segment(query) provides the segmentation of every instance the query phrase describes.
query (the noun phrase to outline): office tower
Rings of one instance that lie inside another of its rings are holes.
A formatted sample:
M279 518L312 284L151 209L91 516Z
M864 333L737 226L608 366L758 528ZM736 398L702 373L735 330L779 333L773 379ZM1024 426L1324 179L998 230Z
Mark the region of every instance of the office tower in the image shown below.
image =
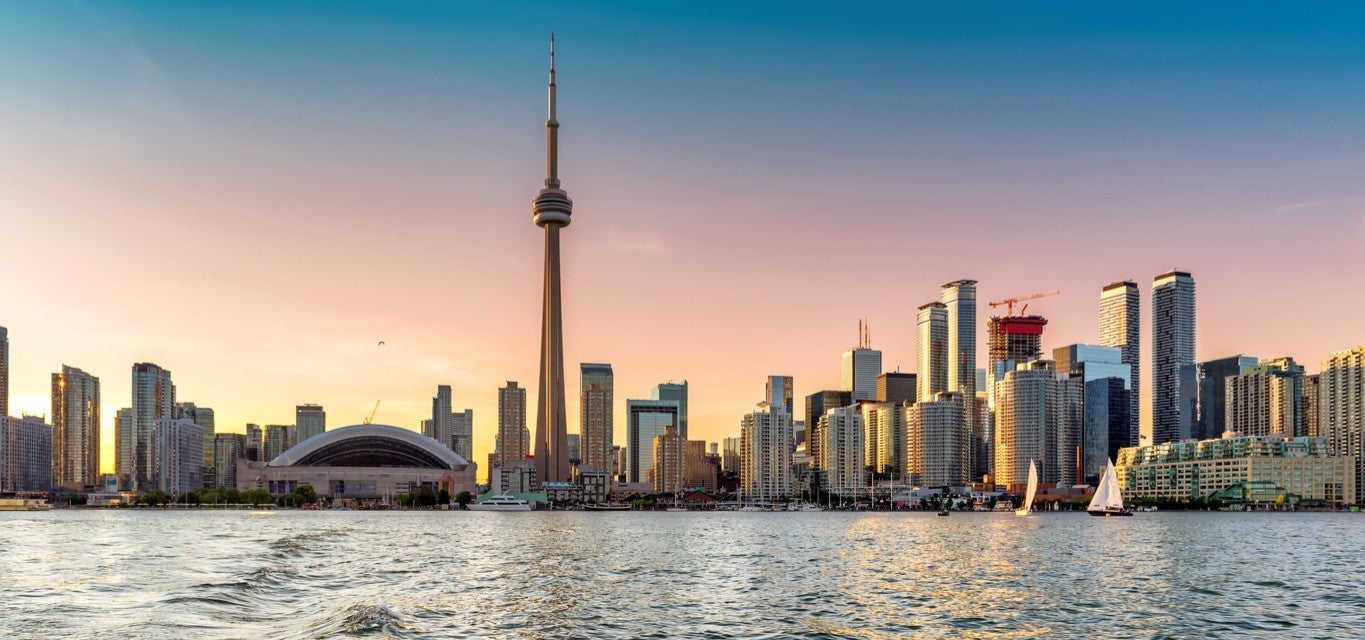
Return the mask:
M821 441L817 436L820 418L830 409L852 405L853 401L851 391L837 390L823 390L812 394L806 397L805 410L805 423L810 431L807 435L807 447L808 455L813 459L819 459L819 449L821 445Z
M946 307L942 302L932 302L919 307L917 318L917 353L918 357L917 398L933 398L938 393L948 390L948 317Z
M131 479L130 490L144 492L154 487L151 477L153 463L152 432L156 420L172 418L175 401L175 388L171 381L171 372L151 363L137 363L132 366L132 410L131 447L132 457L128 471Z
M1081 400L1083 416L1080 439L1081 455L1081 481L1096 485L1109 460L1116 459L1121 448L1139 445L1136 441L1129 441L1131 421L1128 412L1130 408L1131 368L1122 361L1121 348L1079 344L1074 344L1052 350L1058 373L1080 381L1083 386Z
M438 385L438 393L432 400L432 417L423 423L423 433L443 444L467 461L472 460L472 446L473 414L472 409L466 409L462 412L453 411L452 393L450 385Z
M1291 358L1285 357L1269 360L1264 360L1240 374L1228 377L1225 381L1225 431L1248 435L1281 435L1287 437L1306 436L1303 418L1303 394L1304 368Z
M498 390L498 427L496 445L500 467L504 469L509 469L522 463L530 453L530 437L526 422L526 389L519 387L517 381L507 381L506 385ZM564 452L567 458L567 437Z
M153 455L152 478L153 486L173 497L203 487L203 428L187 418L163 418L154 421L152 444Z
M7 334L7 328L0 326L0 417L7 417L9 414L9 344Z
M1320 437L1320 407L1321 377L1319 373L1304 377L1303 394L1303 434L1312 437Z
M792 432L790 414L770 406L743 416L740 423L739 465L740 487L744 501L771 502L791 495L793 487L791 473L792 446L791 437Z
M964 404L964 419L969 428L974 423L976 384L976 280L959 280L941 285L940 300L945 306L948 329L947 352L947 391L954 392Z
M726 473L740 473L741 469L741 460L740 453L742 445L742 437L728 437L722 439L722 452L721 456L722 466L722 470Z
M60 372L52 374L51 389L53 440L53 459L54 485L75 490L100 484L100 394L99 379L77 368L63 365Z
M666 427L676 427L679 421L679 402L672 400L633 400L627 399L627 440L628 460L626 473L628 482L649 482L654 463L652 442L654 438L665 433Z
M970 479L968 463L970 446L966 431L961 428L963 400L956 393L940 392L934 399L917 402L906 410L906 435L905 440L906 480L919 486L936 487L954 487L966 485Z
M867 488L864 463L865 459L865 427L859 407L855 405L828 409L818 420L817 434L820 439L819 456L814 463L822 472L821 481L824 488L835 495L852 497Z
M765 384L765 390L764 401L771 407L784 407L790 421L794 419L793 376L772 375L768 377Z
M246 456L246 438L243 434L225 433L214 434L214 486L221 489L228 488L233 488L237 487L236 470L237 460Z
M313 404L296 405L296 419L295 423L298 429L298 438L300 442L305 441L313 437L324 433L326 429L326 414L324 409L321 405Z
M1083 430L1083 384L1080 378L1058 378L1054 362L1047 360L1035 360L1007 373L998 385L996 396L995 482L1012 490L1021 487L1027 480L1030 459L1037 463L1040 483L1073 484L1076 480L1077 455Z
M865 464L876 473L886 477L900 478L905 468L904 457L906 432L905 417L905 402L866 402L858 404L861 410L866 431L864 438L865 446Z
M290 425L265 425L264 430L264 441L263 445L264 455L264 461L268 462L273 460L282 454L291 447L289 429Z
M115 415L115 474L117 481L117 486L121 491L132 490L136 453L133 423L133 413L131 408L120 408Z
M247 460L260 462L268 461L268 459L264 459L264 437L262 429L259 425L248 423L245 428L245 457Z
M581 455L580 468L584 470L610 472L613 460L612 451L614 439L614 376L610 363L581 363L580 368L580 415Z
M215 432L215 417L213 409L206 407L200 407L192 402L175 402L171 417L177 419L187 419L200 426L203 431L203 461L205 486L212 486L212 480L211 475L214 467L213 458L213 439Z
M1201 440L1220 438L1227 427L1225 415L1227 379L1249 371L1257 365L1257 359L1251 356L1239 355L1181 366L1178 373L1179 389L1179 428L1176 441L1187 439Z
M680 437L684 439L688 438L688 382L684 379L681 383L667 382L657 385L652 391L652 399L659 401L672 401L677 403L679 408L678 423Z
M20 418L0 416L0 493L49 491L52 487L53 473L53 429L39 417L27 416Z
M887 372L876 377L876 402L882 402L897 403L908 402L913 404L917 398L917 377L915 373Z
M843 353L841 364L841 382L843 390L852 392L854 401L876 401L876 377L882 373L882 352L870 347L869 339L865 332L858 347Z
M717 444L711 443L712 453L708 455L706 441L700 440L687 440L684 444L684 490L704 489L715 492L719 487L719 455L713 452Z
M1355 463L1355 487L1359 490L1365 486L1365 345L1346 351L1335 353L1323 360L1320 375L1320 393L1318 406L1319 422L1319 434L1327 439L1332 454L1338 456L1353 456Z
M684 441L678 433L676 427L667 426L663 434L655 436L651 444L654 462L650 480L656 493L678 493L683 487L685 459Z
M1153 331L1152 378L1153 390L1153 406L1151 428L1151 444L1160 444L1190 437L1181 430L1182 394L1181 367L1194 364L1196 339L1195 282L1190 273L1174 270L1154 278L1152 295Z
M553 37L552 36L548 93L547 146L547 177L533 204L533 220L536 225L545 229L545 262L539 387L533 462L540 482L568 482L571 474L567 453L567 427L565 402L559 244L560 230L571 223L572 201L561 186L558 176L558 123L556 115L556 92Z
M1128 417L1130 422L1126 439L1133 446L1139 445L1141 417L1141 390L1140 297L1138 286L1134 281L1123 281L1110 284L1103 288L1100 297L1099 322L1099 345L1119 348L1121 355L1120 362L1130 367L1130 381Z

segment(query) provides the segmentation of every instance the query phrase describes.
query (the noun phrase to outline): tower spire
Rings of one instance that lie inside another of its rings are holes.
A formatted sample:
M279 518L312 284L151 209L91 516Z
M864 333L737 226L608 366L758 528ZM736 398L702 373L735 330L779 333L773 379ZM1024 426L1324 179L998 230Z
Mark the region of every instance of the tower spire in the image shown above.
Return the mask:
M550 62L548 92L548 116L546 124L547 134L547 177L545 181L545 186L552 189L558 188L560 184L557 174L557 157L558 145L557 132L559 125L556 114L557 93L555 63L555 37L553 31L550 38Z

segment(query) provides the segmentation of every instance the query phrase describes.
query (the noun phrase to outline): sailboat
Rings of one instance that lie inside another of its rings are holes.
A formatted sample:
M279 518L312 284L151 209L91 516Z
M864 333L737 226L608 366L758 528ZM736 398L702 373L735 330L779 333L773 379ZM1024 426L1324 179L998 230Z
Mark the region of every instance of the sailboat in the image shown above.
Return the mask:
M1121 492L1115 471L1111 460L1107 460L1107 466L1087 510L1090 515L1107 517L1112 516L1131 516L1132 512L1124 508Z
M1024 501L1021 508L1016 510L1015 514L1018 516L1026 516L1030 513L1032 504L1034 500L1037 488L1038 480L1037 470L1035 461L1031 459L1030 463L1027 487Z

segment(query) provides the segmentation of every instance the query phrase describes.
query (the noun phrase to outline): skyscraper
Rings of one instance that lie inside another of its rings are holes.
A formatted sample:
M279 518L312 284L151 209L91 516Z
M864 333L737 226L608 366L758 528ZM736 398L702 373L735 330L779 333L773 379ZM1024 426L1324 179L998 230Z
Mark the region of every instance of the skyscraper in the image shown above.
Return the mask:
M213 486L212 477L214 466L213 458L214 454L213 445L213 440L215 433L215 414L213 409L208 407L200 407L192 402L176 402L171 417L177 419L187 419L202 428L202 433L204 477L206 487Z
M844 353L841 362L841 383L843 390L851 392L854 401L876 401L876 379L882 372L882 352L870 347L870 332L864 323L860 328L859 343L857 347Z
M1282 435L1288 437L1302 436L1302 395L1303 369L1289 357L1275 360L1264 361L1242 374L1228 377L1225 381L1225 430L1248 436Z
M793 486L791 474L792 438L791 416L771 406L745 415L741 418L739 445L740 485L744 499L765 502L777 500L791 495Z
M962 400L956 393L942 392L933 399L922 400L907 408L905 418L907 426L905 440L906 480L922 487L964 486L970 479L968 464L970 444L962 427Z
M1257 365L1257 359L1245 354L1181 366L1178 373L1179 389L1179 428L1172 442L1187 439L1203 440L1220 438L1228 427L1225 414L1226 404L1226 385L1228 379L1249 371Z
M652 448L654 464L649 479L656 493L677 493L682 489L685 475L685 440L679 436L675 427L668 426L663 434L655 436L649 446Z
M1120 348L1080 344L1074 344L1052 350L1058 373L1079 380L1082 385L1082 401L1083 421L1080 438L1081 454L1081 480L1088 483L1097 483L1109 460L1117 459L1119 449L1137 445L1137 441L1130 441L1129 396L1131 368L1122 362L1122 353Z
M669 400L635 400L627 399L627 438L628 460L626 475L628 482L649 482L651 477L650 473L654 466L653 449L652 443L654 438L665 433L666 428L677 426L679 419L679 406L677 401Z
M681 383L667 382L657 385L652 391L652 399L662 401L672 401L677 403L679 408L678 419L679 435L685 440L688 436L688 381L684 379Z
M1321 374L1316 374L1304 377L1303 400L1303 415L1304 435L1312 437L1320 436L1320 410Z
M1133 446L1139 446L1141 415L1141 383L1140 366L1141 358L1140 335L1140 296L1138 285L1132 281L1123 281L1110 284L1103 288L1100 297L1099 324L1099 345L1120 348L1120 363L1130 366L1130 380L1128 417L1129 423L1127 441Z
M918 356L917 391L917 398L929 399L935 397L937 393L946 391L948 386L948 317L946 307L942 302L932 302L918 307L917 324L917 352Z
M817 437L821 440L815 464L822 471L821 483L827 491L840 496L854 496L860 490L867 486L865 470L865 427L859 407L853 405L828 409L818 420Z
M203 487L203 428L187 418L163 418L154 421L152 444L152 482L154 487L174 497Z
M1355 461L1355 488L1365 487L1365 345L1346 351L1335 353L1323 360L1320 373L1319 420L1319 434L1327 438L1332 454L1338 456L1353 456Z
M580 470L610 472L613 464L612 446L614 441L614 376L610 363L580 363L580 443L581 453Z
M1082 380L1078 378L1058 378L1055 363L1049 360L1035 360L1007 373L998 385L996 402L995 481L997 485L1016 488L1026 482L1030 460L1036 460L1040 482L1066 484L1075 483L1077 454L1083 429Z
M568 462L561 303L559 231L571 223L572 201L560 185L557 160L559 124L556 117L556 95L554 39L551 35L547 133L547 175L544 185L533 202L533 222L545 230L545 263L539 385L534 452L536 475L541 482L568 482L572 471Z
M268 461L264 457L264 435L261 427L257 424L248 423L245 427L245 448L244 457L249 460L261 462Z
M942 285L940 300L945 306L948 330L947 351L947 391L958 393L964 405L964 419L969 425L974 423L976 384L976 280L959 280Z
M0 326L0 417L5 417L9 415L9 410L8 406L9 398L9 344L7 334L7 328Z
M63 365L61 372L52 374L53 473L55 485L75 490L99 484L100 438L100 398L99 379L77 368Z
M473 414L472 409L466 409L462 412L453 411L452 391L450 385L438 385L438 390L432 401L432 418L423 422L423 430L424 434L442 443L467 461L472 460L472 434Z
M519 387L517 381L507 381L506 385L498 390L498 426L496 446L499 468L509 469L522 463L529 453L529 435L526 424L526 389Z
M765 391L764 400L771 407L784 407L790 423L794 419L793 382L793 376L769 375L765 384Z
M904 402L914 403L917 398L917 377L915 373L886 372L876 377L876 401L881 402L899 403Z
M326 414L324 409L321 405L313 404L296 405L296 419L295 423L298 429L298 437L301 442L326 432Z
M0 493L11 492L47 491L51 489L53 476L52 428L39 417L27 416L20 418L0 416Z
M1153 348L1152 365L1153 399L1151 445L1181 440L1181 392L1180 368L1194 363L1196 338L1195 282L1190 273L1173 270L1154 278L1152 297L1153 319Z
M243 434L226 433L214 434L214 442L213 446L214 454L214 486L218 488L235 488L237 484L236 479L236 470L237 460L245 457L246 439Z
M155 420L172 418L175 401L175 388L171 381L171 372L151 363L137 363L132 366L132 417L131 441L132 460L128 469L132 484L130 490L145 492L155 487L152 482L153 454L152 437ZM200 455L202 461L202 449Z
M264 461L268 462L278 457L292 446L289 430L290 425L265 425L264 430L264 440L263 444L264 456Z
M136 450L133 423L133 413L131 408L120 408L115 415L115 473L117 481L117 485L120 490L130 490L133 484L133 475L135 467Z
M817 433L820 425L820 418L830 409L852 405L852 392L843 390L823 390L812 394L806 397L805 408L805 423L809 432L807 436L807 447L808 455L814 460L819 460L819 452L822 442Z

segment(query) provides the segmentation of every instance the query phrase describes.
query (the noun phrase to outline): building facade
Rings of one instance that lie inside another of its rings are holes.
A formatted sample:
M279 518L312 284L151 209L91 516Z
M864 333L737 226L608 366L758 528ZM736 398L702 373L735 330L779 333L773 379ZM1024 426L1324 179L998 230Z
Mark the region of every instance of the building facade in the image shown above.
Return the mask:
M865 428L862 415L858 407L854 405L829 409L819 418L815 436L819 439L819 454L814 463L821 473L821 482L824 489L838 496L853 497L868 489L865 468Z
M633 400L627 399L627 448L628 452L627 481L633 483L650 482L651 474L655 462L653 456L654 452L652 444L655 437L663 435L668 427L678 427L680 408L678 402L673 400Z
M326 415L325 410L321 405L313 404L296 405L296 419L295 424L298 429L298 437L301 442L321 434L326 430Z
M742 417L740 425L740 487L745 501L772 502L792 495L793 487L791 472L792 446L791 416L784 412L770 407L766 410L755 411Z
M1194 364L1196 345L1196 323L1195 282L1190 273L1176 270L1155 277L1152 290L1153 338L1152 370L1153 398L1151 444L1160 444L1190 437L1189 433L1182 433L1182 391L1181 368Z
M933 399L917 402L905 411L906 431L905 442L906 480L916 486L938 487L947 486L965 486L970 480L969 458L970 442L968 430L963 429L962 400L956 393L942 392Z
M152 486L171 496L177 496L203 487L203 443L204 429L187 418L156 419L153 426L152 448L153 452Z
M771 375L766 378L764 400L771 407L782 407L788 415L789 419L794 420L794 380L793 376Z
M1333 455L1352 457L1356 463L1354 485L1358 489L1365 485L1365 345L1346 351L1335 353L1323 360L1320 372L1318 414L1319 424L1318 433L1327 439L1328 446Z
M237 460L246 458L246 438L244 434L224 433L214 434L213 442L214 460L214 486L221 489L228 488L235 488L237 484L236 476Z
M517 381L507 381L506 385L498 390L498 427L496 443L497 463L500 468L507 469L521 464L530 454L530 435L527 425L526 406L527 408L526 389L519 387ZM566 435L566 456L567 454L567 433Z
M684 380L678 383L672 381L659 384L652 391L652 399L656 401L668 401L675 402L678 407L678 421L679 435L686 440L688 436L688 382Z
M100 392L99 379L77 368L63 365L60 372L52 374L51 400L52 404L52 436L54 485L76 490L100 485Z
M866 463L875 473L890 477L901 478L906 467L904 459L906 436L905 409L906 403L876 402L865 402L858 405L861 409L866 430L865 437Z
M1054 361L1036 360L1010 372L997 384L995 474L995 484L1007 487L1021 486L1027 479L1030 461L1036 461L1040 482L1070 485L1076 482L1077 462L1083 425L1083 382L1078 379L1058 377Z
M614 440L614 376L610 363L581 363L580 368L580 417L581 455L580 470L610 472L613 466L612 451Z
M942 302L932 302L918 307L917 320L917 346L918 362L917 385L917 398L933 398L938 393L948 390L948 317L946 307Z
M900 403L907 402L913 404L917 398L917 375L913 373L887 372L876 377L876 402Z
M1225 430L1246 435L1277 435L1293 437L1306 435L1303 423L1303 368L1295 364L1290 357L1263 362L1239 375L1228 377L1225 381Z
M9 378L10 374L9 353L9 345L7 331L6 327L0 327L0 417L9 417Z
M120 487L125 490L147 491L155 487L152 478L153 457L152 434L156 420L174 418L175 388L171 381L171 372L151 363L137 363L132 366L132 387L131 428L119 434L128 439L118 443L116 464L120 478Z
M843 390L851 392L854 401L876 401L876 377L882 373L882 355L881 351L865 347L859 347L843 353L841 360L841 382Z
M1093 345L1075 344L1053 350L1058 373L1076 379L1083 385L1081 402L1083 415L1080 439L1080 481L1090 484L1097 484L1109 461L1116 458L1120 449L1131 446L1138 446L1138 442L1129 439L1131 432L1130 408L1131 370L1123 361L1120 348Z
M947 283L941 286L940 300L945 306L947 316L948 334L947 391L955 393L963 405L963 420L969 432L977 423L975 418L976 406L976 367L977 345L976 334L977 328L976 281L964 279Z
M818 436L819 420L829 409L847 406L853 404L852 392L841 390L822 390L805 397L805 424L809 432L806 437L808 455L814 459L819 457L819 450L822 442Z
M0 493L43 492L51 489L53 481L53 428L38 417L26 416L19 418L0 416Z
M685 442L677 432L675 427L670 426L665 428L665 432L655 437L650 445L653 450L653 466L649 481L653 486L654 492L673 494L680 492L684 486L685 470Z
M1327 439L1310 437L1286 438L1275 436L1232 436L1224 438L1123 448L1116 464L1116 473L1126 499L1147 498L1174 500L1218 499L1225 503L1267 506L1293 504L1339 507L1355 503L1357 486L1353 471L1356 461L1352 456L1332 456Z
M1227 380L1250 370L1257 365L1257 359L1245 354L1181 366L1179 370L1179 427L1173 441L1217 439L1228 429L1225 413Z
M1103 288L1100 297L1099 320L1099 342L1100 346L1117 347L1120 351L1120 362L1130 367L1130 385L1128 402L1129 432L1124 440L1135 446L1139 444L1141 417L1141 359L1140 324L1141 306L1138 285L1132 281L1123 281L1109 284Z

